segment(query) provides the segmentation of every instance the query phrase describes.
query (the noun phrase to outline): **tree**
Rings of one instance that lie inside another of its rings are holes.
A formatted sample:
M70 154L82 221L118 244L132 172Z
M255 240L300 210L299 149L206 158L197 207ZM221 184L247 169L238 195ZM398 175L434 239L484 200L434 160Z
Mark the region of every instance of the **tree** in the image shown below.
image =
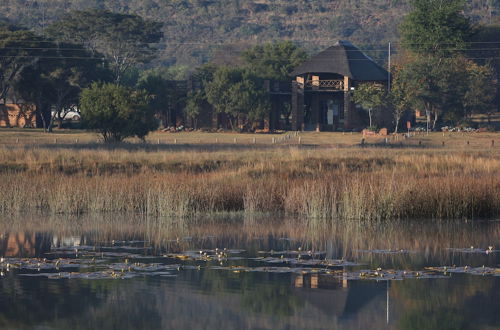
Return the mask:
M473 29L468 18L464 16L465 0L413 0L412 3L413 10L406 16L400 27L403 47L418 54L430 54L442 57L449 55L466 48L466 41L473 35Z
M159 71L150 70L143 73L140 77L135 87L138 89L145 90L151 97L149 103L149 105L154 112L161 118L164 126L169 126L173 120L175 123L175 118L172 118L172 111L179 106L179 104L183 101L183 97L178 93L177 86L175 81L170 81L163 77Z
M491 115L496 109L493 102L497 92L496 84L494 83L495 75L491 67L487 65L482 66L470 61L466 61L465 69L467 73L467 88L463 100L464 115L466 118L475 113L486 113L488 116L488 123L491 124Z
M413 90L409 81L405 80L400 74L402 69L401 67L395 67L391 75L392 77L392 87L388 95L388 101L389 101L394 120L395 128L394 132L398 134L398 130L400 123L401 118L406 111L410 109L412 102L414 99Z
M109 75L102 61L94 58L80 45L61 43L56 43L50 40L46 39L36 55L37 59L36 64L23 69L15 83L15 93L21 97L24 101L33 102L37 107L44 129L50 132L55 119L61 125L68 110L78 104L79 96L81 89L89 86L93 81L109 79ZM54 115L50 114L52 109Z
M191 77L193 85L193 90L188 93L186 101L186 105L184 109L184 113L187 118L191 120L193 124L195 129L197 128L198 118L202 115L202 111L208 107L209 103L206 91L206 86L213 80L214 74L217 70L215 66L207 64L197 68Z
M82 44L95 54L102 53L111 64L115 75L115 81L119 84L124 73L130 68L135 65L149 62L154 56L156 49L151 45L159 42L163 35L161 31L162 24L141 18L140 16L115 13L105 10L89 10L85 11L73 11L60 20L49 26L48 31L50 35L59 40Z
M204 105L206 101L206 96L203 90L197 90L196 91L190 92L188 94L185 108L184 109L184 113L188 119L190 119L193 123L194 129L197 129L197 120L200 115Z
M150 131L155 130L158 126L158 122L154 115L154 111L149 106L149 97L146 91L133 89L114 84L107 83L103 84L94 83L88 88L83 90L80 101L80 105L84 122L88 128L97 130L102 136L105 142L118 142L128 137L136 136L143 140Z
M209 102L214 108L217 113L224 113L228 116L232 130L235 130L238 123L243 122L241 126L245 127L252 122L263 119L265 114L269 112L269 104L268 95L263 86L263 82L248 71L244 69L225 67L220 67L214 74L213 80L207 84L206 89L207 98Z
M387 95L386 88L382 85L378 83L363 83L356 88L353 96L354 102L360 105L368 112L369 118L369 127L372 128L373 126L372 120L373 112L378 110L382 108L386 103L386 99Z
M14 84L19 78L22 71L28 67L36 65L40 58L45 52L44 47L44 39L36 35L32 32L9 25L3 24L0 27L0 100L5 101Z
M283 42L272 43L268 43L261 46L256 46L243 53L243 57L254 74L264 79L269 79L288 82L290 79L289 75L293 70L297 66L306 60L308 56L306 52L292 43L291 41L281 41Z

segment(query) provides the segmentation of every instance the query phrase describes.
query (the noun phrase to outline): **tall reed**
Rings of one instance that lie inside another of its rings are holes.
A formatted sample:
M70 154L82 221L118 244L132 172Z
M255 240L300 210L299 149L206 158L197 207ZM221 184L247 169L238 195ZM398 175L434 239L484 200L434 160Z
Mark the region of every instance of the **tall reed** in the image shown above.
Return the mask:
M319 152L313 149L262 149L207 151L183 151L168 153L151 151L58 149L0 148L0 213L8 214L38 211L58 214L105 213L115 212L162 216L188 217L196 214L241 211L248 213L273 212L300 216L319 223L329 223L333 219L378 220L412 218L433 218L437 219L495 217L500 216L500 153L495 151L458 151L371 149L324 149Z

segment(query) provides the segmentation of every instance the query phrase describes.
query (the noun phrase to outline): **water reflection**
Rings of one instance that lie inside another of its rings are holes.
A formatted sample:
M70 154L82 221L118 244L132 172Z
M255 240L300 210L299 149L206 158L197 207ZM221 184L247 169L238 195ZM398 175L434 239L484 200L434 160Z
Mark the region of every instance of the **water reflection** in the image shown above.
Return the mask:
M457 274L445 279L410 279L399 281L358 281L312 273L235 272L211 267L220 265L216 259L206 263L194 262L185 263L203 266L182 269L173 277L154 277L142 276L124 280L86 280L74 279L52 280L41 277L22 277L18 270L7 272L0 280L0 328L25 329L40 327L59 329L83 329L110 328L129 329L190 328L293 329L297 328L334 329L486 329L500 327L500 277ZM0 236L0 257L26 257L55 258L78 247L83 252L87 246L99 251L125 252L143 255L141 262L158 262L156 257L166 254L217 248L244 249L240 259L223 261L224 265L254 266L259 263L253 259L264 252L295 250L324 252L325 258L350 260L366 264L353 269L366 268L421 269L426 266L458 265L499 267L499 253L460 253L446 248L456 248L500 246L500 223L443 223L341 224L320 231L296 220L280 220L271 226L254 219L250 222L242 218L223 225L216 222L206 225L194 224L172 227L150 219L101 219L81 218L73 225L64 225L57 219L5 225ZM403 249L405 253L371 253L373 249L397 251ZM124 257L116 257L114 261L123 262Z

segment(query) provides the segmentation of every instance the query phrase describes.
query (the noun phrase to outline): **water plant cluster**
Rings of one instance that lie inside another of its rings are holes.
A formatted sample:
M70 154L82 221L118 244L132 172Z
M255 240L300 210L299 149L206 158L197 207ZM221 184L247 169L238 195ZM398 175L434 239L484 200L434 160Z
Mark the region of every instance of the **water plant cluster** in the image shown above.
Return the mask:
M341 280L371 280L382 281L412 279L445 278L457 273L487 276L500 276L500 268L492 267L447 266L427 267L420 269L365 269L366 265L353 261L329 259L325 251L302 251L302 247L297 250L273 251L259 251L256 258L240 249L202 249L198 251L191 250L161 255L148 254L149 247L119 244L109 246L81 246L57 248L47 254L48 258L0 258L0 275L4 276L13 270L18 276L37 277L46 277L50 279L86 279L90 280L107 279L127 279L143 276L176 277L182 271L229 271L233 273L272 273L319 276L332 276ZM392 251L374 250L364 252L381 254L408 253L404 250ZM485 249L491 253L497 252L492 249Z

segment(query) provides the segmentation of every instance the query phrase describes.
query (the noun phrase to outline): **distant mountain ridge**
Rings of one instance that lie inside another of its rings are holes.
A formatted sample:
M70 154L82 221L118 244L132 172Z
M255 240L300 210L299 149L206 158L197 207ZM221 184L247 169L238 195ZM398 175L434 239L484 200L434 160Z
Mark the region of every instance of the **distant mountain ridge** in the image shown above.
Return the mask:
M31 28L42 34L47 25L71 10L82 10L92 8L99 8L119 12L136 14L146 18L164 23L164 41L160 46L161 50L158 61L164 64L181 64L196 65L207 61L220 51L222 45L234 45L238 48L262 42L285 39L295 41L311 53L332 45L337 39L347 39L364 49L373 49L369 54L376 59L385 56L387 42L398 40L398 26L404 16L410 9L409 0L257 0L253 1L243 0L36 0L5 0L0 2L0 17L10 22ZM499 22L500 1L488 0L469 0L466 14L475 22L487 23Z

